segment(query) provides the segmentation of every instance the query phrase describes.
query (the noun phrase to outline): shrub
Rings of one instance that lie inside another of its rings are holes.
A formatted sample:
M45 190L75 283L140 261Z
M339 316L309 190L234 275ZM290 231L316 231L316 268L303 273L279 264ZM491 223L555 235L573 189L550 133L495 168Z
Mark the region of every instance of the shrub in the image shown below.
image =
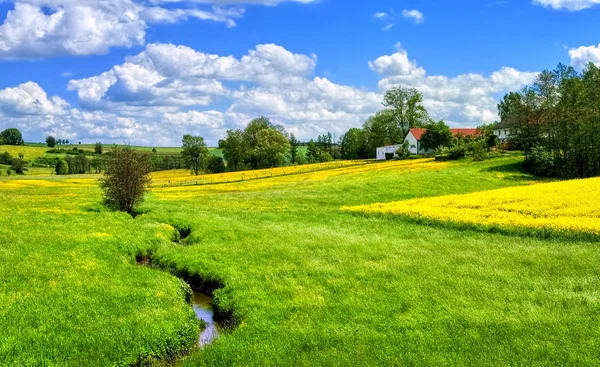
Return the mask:
M534 146L531 151L527 156L525 162L525 169L529 172L539 176L550 177L556 176L556 174L554 158L551 153L540 146Z
M25 163L23 159L21 158L14 158L11 166L11 170L13 170L16 174L20 174L20 175L24 174L24 167Z
M220 173L225 172L225 164L223 158L216 156L209 156L207 159L207 171L210 173Z
M327 152L320 152L320 153L318 156L318 160L321 164L322 163L333 161L333 159L331 155Z
M411 155L410 149L410 145L408 141L406 139L402 144L400 148L396 151L396 155L398 156L398 159L408 159Z
M10 153L6 152L5 152L1 154L0 155L0 164L8 165L12 165L13 161L13 159Z
M447 153L450 159L455 160L465 157L467 153L467 147L463 141L461 140L456 140L452 145L447 151Z
M124 211L134 215L136 207L143 201L143 196L151 180L149 176L151 169L150 159L148 155L137 151L128 146L123 147L115 147L110 154L107 163L107 169L101 182L101 187L104 193L105 201L108 206L116 210Z
M61 159L57 163L55 169L57 175L64 175L68 174L69 170L69 169L68 165L66 161Z
M10 170L12 169L8 168L6 170L7 175L10 176L11 176L12 171Z
M470 143L470 149L472 153L473 160L476 161L481 161L485 160L488 147L488 145L486 141L479 139L481 140L475 140Z
M299 153L296 157L296 164L298 165L302 165L306 164L306 155L301 153Z
M499 140L497 136L493 134L491 135L489 135L486 140L486 143L489 149L496 147L499 143Z

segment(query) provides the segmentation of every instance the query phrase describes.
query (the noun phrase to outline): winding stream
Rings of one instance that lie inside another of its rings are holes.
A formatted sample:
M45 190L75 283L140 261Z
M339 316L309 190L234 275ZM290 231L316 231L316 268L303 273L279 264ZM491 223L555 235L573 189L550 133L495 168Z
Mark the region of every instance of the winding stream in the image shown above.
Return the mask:
M200 348L202 348L211 343L219 337L219 329L217 324L214 320L214 312L212 308L212 297L201 292L194 290L193 293L192 306L197 318L202 320L206 323L206 327L200 334L198 344Z

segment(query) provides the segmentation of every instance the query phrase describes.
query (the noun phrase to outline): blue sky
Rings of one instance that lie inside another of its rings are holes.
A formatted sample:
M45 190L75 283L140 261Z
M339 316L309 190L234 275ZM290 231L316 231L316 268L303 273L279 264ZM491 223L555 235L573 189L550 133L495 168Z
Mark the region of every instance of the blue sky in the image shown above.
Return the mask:
M0 0L0 128L19 126L28 141L41 141L46 134L87 142L99 141L154 145L176 145L184 132L202 135L213 145L231 128L242 128L251 118L265 115L305 140L330 130L338 135L362 122L381 107L380 100L386 89L396 86L414 87L422 91L430 114L455 126L474 126L497 119L495 105L502 94L532 82L538 72L562 62L580 68L587 62L600 63L600 0L532 0L433 2L428 1L252 0L96 0Z

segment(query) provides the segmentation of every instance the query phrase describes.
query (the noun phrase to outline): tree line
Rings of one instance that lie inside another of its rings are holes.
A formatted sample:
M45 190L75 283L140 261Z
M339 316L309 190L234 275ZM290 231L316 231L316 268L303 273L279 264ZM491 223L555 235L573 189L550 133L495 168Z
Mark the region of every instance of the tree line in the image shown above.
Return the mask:
M572 67L560 64L553 70L547 70L540 73L532 85L527 86L519 91L506 94L498 106L500 116L503 122L511 127L515 134L511 139L516 148L524 150L526 157L526 168L531 172L538 175L571 178L577 177L582 178L600 175L600 68L591 62L580 72Z

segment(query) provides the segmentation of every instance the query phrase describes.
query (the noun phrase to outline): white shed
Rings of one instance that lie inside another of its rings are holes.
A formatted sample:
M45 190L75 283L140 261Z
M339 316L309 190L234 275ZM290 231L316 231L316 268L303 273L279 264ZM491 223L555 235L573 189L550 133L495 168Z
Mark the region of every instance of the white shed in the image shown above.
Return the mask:
M377 152L376 159L379 160L386 160L386 154L393 154L394 157L397 157L396 152L401 146L402 145L389 145L391 146L386 146L377 148Z

